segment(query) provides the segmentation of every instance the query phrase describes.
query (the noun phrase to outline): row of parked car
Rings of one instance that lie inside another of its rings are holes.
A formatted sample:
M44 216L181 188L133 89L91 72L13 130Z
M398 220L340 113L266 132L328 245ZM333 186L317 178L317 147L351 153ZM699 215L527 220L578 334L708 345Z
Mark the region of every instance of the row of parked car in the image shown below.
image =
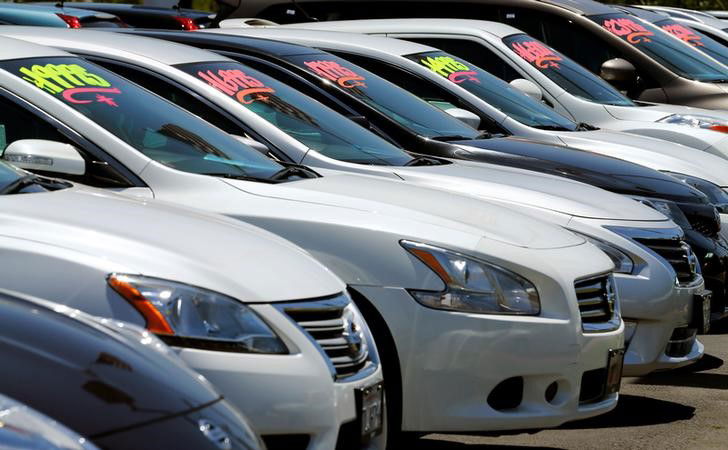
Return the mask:
M221 3L218 15L197 27L179 26L178 14L203 17L195 11L86 3L72 5L112 15L100 31L64 18L62 27L8 20L0 29L0 190L3 200L0 251L9 262L0 276L0 354L8 362L0 389L0 444L65 448L352 449L404 448L406 439L428 432L495 432L545 428L610 412L617 405L621 376L640 376L693 364L705 351L697 336L728 315L728 199L728 71L721 58L728 48L705 33L686 36L687 22L643 8L608 6L587 0L358 1L253 1ZM67 5L11 5L19 17L69 13ZM120 13L127 9L150 20L138 23Z

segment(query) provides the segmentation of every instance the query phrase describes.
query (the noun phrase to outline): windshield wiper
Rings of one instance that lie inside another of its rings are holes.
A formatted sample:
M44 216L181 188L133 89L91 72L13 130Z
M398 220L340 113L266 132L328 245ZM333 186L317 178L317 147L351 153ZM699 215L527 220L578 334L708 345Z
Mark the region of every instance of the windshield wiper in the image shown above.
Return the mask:
M224 172L217 173L209 172L201 173L201 174L211 176L229 179L241 180L248 181L263 182L270 183L272 182L269 178L257 177L247 175L226 173Z
M556 125L536 125L532 127L540 130L557 131L572 131L565 127ZM577 125L577 129L578 131L578 127Z
M430 157L424 156L418 156L414 158L403 165L406 166L430 166L443 165L444 163L442 160Z
M17 193L27 187L34 185L38 185L48 190L55 190L71 186L67 183L44 178L34 174L30 174L21 177L8 184L0 190L0 195L8 195Z
M316 178L320 177L320 175L304 166L291 164L278 171L269 177L270 180L277 181L287 180L293 177L308 178Z
M577 125L576 131L592 131L599 130L599 128L593 125L587 123L581 122Z

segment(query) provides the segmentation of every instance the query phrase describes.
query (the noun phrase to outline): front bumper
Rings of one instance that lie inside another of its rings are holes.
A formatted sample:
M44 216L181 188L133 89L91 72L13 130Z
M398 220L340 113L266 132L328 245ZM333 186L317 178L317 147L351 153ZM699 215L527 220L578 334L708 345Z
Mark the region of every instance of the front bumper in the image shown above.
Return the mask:
M424 307L416 302L405 289L367 286L352 286L371 301L388 324L397 345L403 386L403 430L429 432L437 431L456 432L489 431L554 427L569 421L603 414L616 406L618 394L612 394L588 404L579 404L582 375L587 371L606 368L609 349L623 348L623 324L617 330L601 333L587 334L581 333L581 325L572 320L537 317L485 315L447 312ZM548 387L555 383L557 388L550 401L546 399ZM522 385L513 379L522 379Z
M624 376L642 376L654 371L680 367L695 361L703 355L697 345L680 358L666 356L666 348L675 329L688 326L693 318L693 300L695 295L703 292L705 288L704 280L699 277L686 286L677 286L675 270L663 258L630 238L659 238L666 239L679 238L683 233L670 222L662 227L654 223L631 223L626 228L624 222L606 223L602 221L586 219L575 219L570 222L568 228L599 238L628 252L635 263L633 274L614 274L620 297L622 318L630 325L626 331L627 348L624 364Z
M181 358L192 368L207 378L228 401L242 411L249 419L253 428L264 440L273 439L285 448L313 450L335 448L340 429L356 420L357 412L355 390L383 381L381 367L366 377L349 382L334 382L332 375L319 350L293 323L272 305L248 305L277 331L291 351L290 355L270 355L231 353L192 349L177 349ZM383 448L383 439L375 439L369 448Z

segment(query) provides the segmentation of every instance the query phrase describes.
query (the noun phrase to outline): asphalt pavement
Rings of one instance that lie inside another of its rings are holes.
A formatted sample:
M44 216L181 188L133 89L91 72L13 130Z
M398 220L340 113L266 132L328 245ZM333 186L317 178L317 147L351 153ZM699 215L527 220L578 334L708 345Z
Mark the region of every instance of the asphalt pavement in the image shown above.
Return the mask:
M706 354L699 362L691 366L673 371L654 374L644 377L623 379L620 401L616 409L602 416L582 421L570 423L556 429L546 430L531 434L519 434L495 437L487 436L429 434L406 446L414 450L477 450L539 448L548 449L602 449L613 448L636 449L728 449L728 323L709 334L699 338L705 346Z

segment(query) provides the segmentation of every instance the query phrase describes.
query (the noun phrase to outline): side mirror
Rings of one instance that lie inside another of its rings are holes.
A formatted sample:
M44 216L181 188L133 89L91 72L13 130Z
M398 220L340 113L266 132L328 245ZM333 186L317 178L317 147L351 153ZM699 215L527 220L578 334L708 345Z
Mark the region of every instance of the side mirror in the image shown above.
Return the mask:
M266 145L255 140L250 138L238 135L230 135L240 142L256 150L264 155L268 156L270 149Z
M85 161L79 152L74 146L55 141L36 139L24 139L15 141L8 145L2 155L2 159L20 168L32 171L50 172L68 175L84 175L86 170Z
M621 58L615 58L605 61L602 65L600 71L600 77L607 81L621 91L629 91L636 85L637 77L637 73L633 64L626 60Z
M537 101L542 101L543 97L543 93L540 87L530 80L519 78L511 81L509 84L513 87L527 95Z
M460 108L452 108L445 110L445 112L477 130L480 125L481 120L479 116L467 110Z

